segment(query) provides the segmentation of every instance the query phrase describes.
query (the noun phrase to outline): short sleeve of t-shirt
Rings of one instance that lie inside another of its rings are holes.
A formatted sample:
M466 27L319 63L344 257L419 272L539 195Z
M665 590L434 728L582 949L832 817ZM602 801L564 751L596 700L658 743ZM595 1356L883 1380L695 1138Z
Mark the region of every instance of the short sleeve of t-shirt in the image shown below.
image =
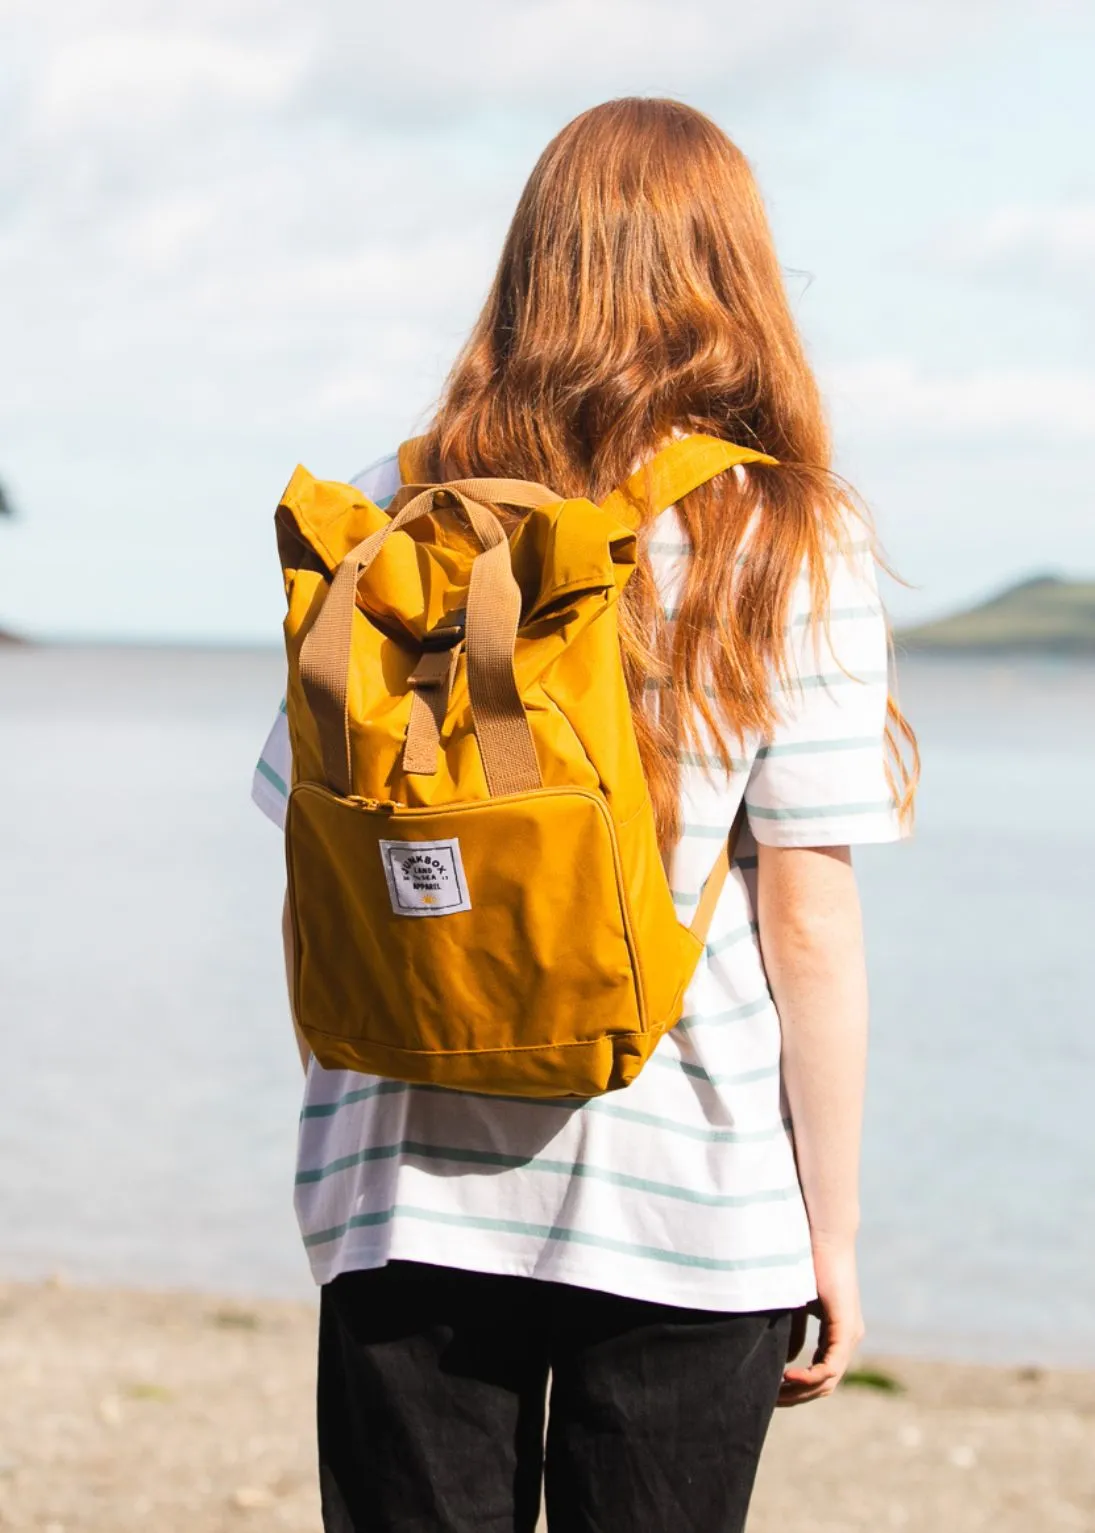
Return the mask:
M792 603L787 674L777 685L778 723L755 757L744 797L750 825L758 843L777 846L829 846L897 840L902 834L885 768L888 640L871 548L862 539L832 558L827 622L812 622L809 580L801 576Z
M283 701L267 738L255 768L252 784L252 799L267 817L280 828L284 828L292 769L291 747L284 702Z

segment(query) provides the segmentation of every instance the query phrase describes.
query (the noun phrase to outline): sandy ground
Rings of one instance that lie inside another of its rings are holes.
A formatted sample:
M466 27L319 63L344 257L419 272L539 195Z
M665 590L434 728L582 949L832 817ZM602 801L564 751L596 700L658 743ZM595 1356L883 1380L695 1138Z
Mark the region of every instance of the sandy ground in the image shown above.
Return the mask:
M247 1529L319 1533L311 1428L315 1312L307 1305L12 1284L0 1287L0 1529L28 1533L239 1533ZM901 1393L846 1387L833 1401L777 1414L754 1505L750 1533L975 1533L1095 1533L1095 1373L1023 1370L871 1359L902 1385Z

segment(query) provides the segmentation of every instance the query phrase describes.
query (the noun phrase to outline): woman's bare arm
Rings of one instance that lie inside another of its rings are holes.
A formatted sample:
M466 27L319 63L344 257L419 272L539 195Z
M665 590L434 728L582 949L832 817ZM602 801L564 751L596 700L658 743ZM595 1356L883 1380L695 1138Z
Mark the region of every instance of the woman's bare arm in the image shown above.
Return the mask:
M311 1055L310 1050L297 1022L293 1002L294 942L287 894L283 903L282 920L282 930L287 988L291 1015L302 1067L306 1073Z
M764 961L783 1031L783 1075L794 1127L797 1163L810 1224L821 1319L820 1345L810 1366L787 1369L780 1403L795 1404L833 1392L863 1334L854 1248L859 1220L859 1165L868 1027L868 1003L860 908L849 848L791 848L759 846L758 920Z

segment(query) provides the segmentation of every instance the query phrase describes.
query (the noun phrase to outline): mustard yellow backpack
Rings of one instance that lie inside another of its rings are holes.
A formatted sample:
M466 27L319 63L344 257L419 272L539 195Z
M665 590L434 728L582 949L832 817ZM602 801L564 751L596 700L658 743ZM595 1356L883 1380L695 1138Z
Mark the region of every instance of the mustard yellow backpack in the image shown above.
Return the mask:
M319 1063L417 1083L523 1097L587 1097L628 1085L677 1018L728 871L733 848L723 846L689 928L676 919L637 747L619 648L616 602L635 565L637 527L713 476L738 463L774 460L708 436L676 440L599 506L520 481L470 480L437 486L418 482L416 443L400 450L402 487L386 512L347 484L318 481L298 467L276 513L287 595L288 717L294 764L286 831L289 901L295 950L293 1004L298 1023ZM525 511L509 539L492 506Z

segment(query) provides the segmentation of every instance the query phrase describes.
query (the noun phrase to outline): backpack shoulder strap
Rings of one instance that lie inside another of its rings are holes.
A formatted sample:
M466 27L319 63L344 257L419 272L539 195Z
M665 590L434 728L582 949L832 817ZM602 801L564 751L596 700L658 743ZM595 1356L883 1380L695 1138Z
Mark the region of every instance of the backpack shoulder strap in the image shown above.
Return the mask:
M689 929L698 940L705 943L718 903L731 871L746 816L743 802L737 811L727 839L720 848L717 858L702 887L694 916Z
M690 492L731 467L752 462L776 465L778 460L755 449L745 448L708 435L694 434L672 441L631 476L602 502L602 508L632 528L657 516Z
M696 488L737 464L760 463L775 466L779 460L769 455L700 433L673 440L604 500L602 508L633 529L654 518ZM705 942L720 898L729 877L746 816L742 805L703 885L690 929L699 942Z
M694 434L671 441L602 502L602 508L633 529L648 517L652 519L690 492L731 467L752 462L776 465L778 460L762 452L703 434ZM404 442L399 449L399 466L403 484L426 483L424 459L425 437L415 437Z
M408 485L427 482L428 478L425 469L425 436L411 438L401 443L398 452L398 464L403 485Z

